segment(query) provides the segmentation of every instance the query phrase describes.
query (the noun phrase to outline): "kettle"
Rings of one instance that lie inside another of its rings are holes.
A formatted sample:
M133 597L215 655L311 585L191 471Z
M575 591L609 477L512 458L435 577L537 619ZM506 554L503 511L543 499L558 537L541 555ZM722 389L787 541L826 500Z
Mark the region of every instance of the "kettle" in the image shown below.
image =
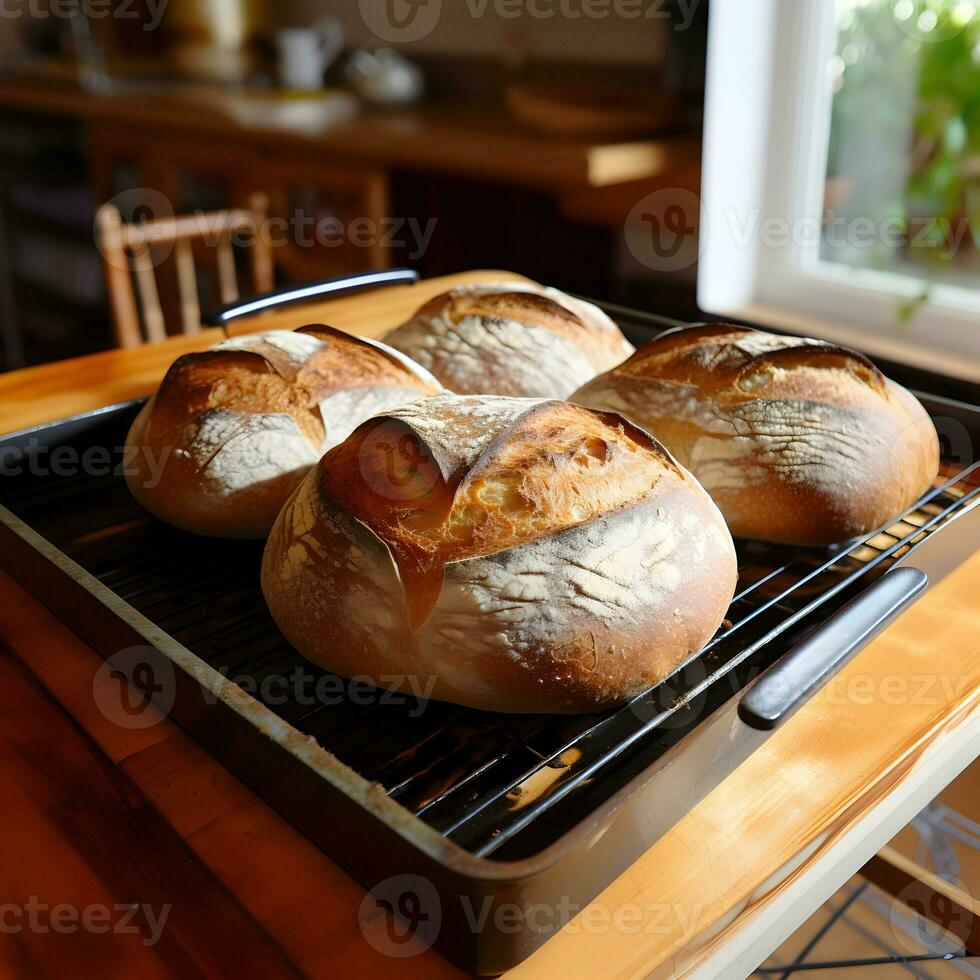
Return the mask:
M395 106L411 104L419 99L423 91L424 81L420 68L392 49L380 49L374 52L359 50L353 53L346 68L346 77L359 96L367 102L379 106Z

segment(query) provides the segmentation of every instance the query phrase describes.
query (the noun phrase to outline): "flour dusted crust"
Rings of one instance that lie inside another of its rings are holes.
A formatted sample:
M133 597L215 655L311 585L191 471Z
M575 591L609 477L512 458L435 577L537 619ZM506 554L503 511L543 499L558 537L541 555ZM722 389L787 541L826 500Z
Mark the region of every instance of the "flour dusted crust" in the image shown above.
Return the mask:
M170 368L159 389L136 418L126 441L132 462L127 480L135 499L161 519L191 532L226 537L265 537L284 500L324 451L344 440L358 424L375 413L443 390L430 374L401 353L386 346L324 326L309 326L296 331L275 331L225 340L208 351L182 356Z
M705 644L721 624L735 587L736 567L732 540L716 507L699 485L653 438L617 416L554 401L486 396L441 396L405 406L366 422L307 475L279 515L265 548L261 582L269 608L285 635L305 657L345 676L367 676L380 686L399 686L411 674L413 688L438 698L493 711L570 713L596 710L622 701L663 679Z
M524 282L460 286L427 302L409 321L388 334L385 341L424 365L449 389L459 393L564 398L583 383L627 358L634 350L610 318L597 307L552 288Z
M930 486L938 473L939 447L934 425L913 395L885 377L864 355L810 338L780 336L726 323L669 331L611 371L591 381L570 397L578 404L621 413L657 436L698 479L716 501L734 535L789 543L826 544L868 533L909 508Z

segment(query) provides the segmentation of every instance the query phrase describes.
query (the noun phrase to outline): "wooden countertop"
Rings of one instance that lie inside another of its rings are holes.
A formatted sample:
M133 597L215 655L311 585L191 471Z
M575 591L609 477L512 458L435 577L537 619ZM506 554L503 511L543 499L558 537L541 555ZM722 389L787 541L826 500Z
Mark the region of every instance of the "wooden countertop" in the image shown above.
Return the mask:
M508 115L468 106L436 106L396 112L363 112L347 120L317 122L315 111L306 119L294 100L272 98L266 93L231 93L198 85L138 85L96 94L66 83L24 78L13 74L0 79L0 106L81 119L93 123L132 125L147 130L194 132L278 148L294 146L330 151L334 158L367 162L380 167L450 173L544 189L606 186L658 176L685 168L697 170L701 141L693 136L627 141L589 142L548 138L524 129Z
M937 790L975 757L980 739L980 553L933 587L778 731L769 741L562 931L513 973L517 977L717 976L740 961L750 970L754 951L777 943L886 841ZM19 660L46 691L18 714L19 727L42 731L57 723L71 742L56 760L68 780L95 764L114 778L116 791L98 796L108 824L153 811L170 826L141 841L129 834L124 852L93 846L90 831L56 815L92 801L61 799L46 770L54 763L43 748L33 755L3 742L0 764L20 764L18 781L29 804L0 803L0 819L18 828L3 844L22 856L16 868L47 867L36 892L55 897L68 888L76 905L87 896L146 894L149 905L175 887L156 863L191 861L197 886L180 892L183 916L169 935L169 964L179 955L215 976L227 943L230 957L255 946L255 962L283 959L282 976L291 968L310 976L451 976L457 972L429 949L407 959L387 959L368 944L358 927L359 887L165 717L148 729L125 730L109 722L97 708L100 658L12 580L0 574L0 651L11 659L0 668L18 682ZM0 376L0 429L8 430L148 392L177 352L209 344L210 335L132 351L114 352ZM501 273L486 272L335 301L276 316L276 326L317 320L377 334L453 280L498 279ZM68 960L107 967L110 945L98 947L98 936L62 936L54 940ZM21 963L36 962L41 939L0 936L0 960L15 977ZM193 929L194 913L205 915L217 908L227 928L220 935ZM624 904L639 910L641 926L622 930L608 924ZM73 861L91 869L92 884L71 884ZM42 859L55 840L61 863ZM25 871L18 880L19 895L34 879ZM0 887L13 874L0 859ZM130 864L146 869L143 878L124 869ZM44 947L46 963L56 958L53 945Z
M116 349L0 374L0 433L10 432L151 394L171 364L181 354L204 349L225 338L225 330L210 327L196 334L171 337L167 342L128 350ZM463 275L436 278L410 286L391 286L368 295L358 294L325 302L292 306L279 311L232 321L228 335L271 329L294 329L305 324L324 323L369 337L379 337L407 319L423 303L457 282L494 282L524 278L499 270L480 270Z

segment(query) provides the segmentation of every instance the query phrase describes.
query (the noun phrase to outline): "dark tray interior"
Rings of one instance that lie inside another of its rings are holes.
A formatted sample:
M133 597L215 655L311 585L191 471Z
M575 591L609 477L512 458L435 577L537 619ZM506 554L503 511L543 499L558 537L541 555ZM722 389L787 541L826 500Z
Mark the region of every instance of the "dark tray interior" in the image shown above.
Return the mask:
M977 497L976 468L950 443L937 485L909 514L868 539L826 549L789 548L753 542L739 542L739 586L728 620L708 648L667 682L624 707L598 715L569 717L498 715L415 698L406 692L395 698L371 695L308 663L285 642L265 608L258 582L261 543L208 540L175 530L150 517L132 500L120 472L58 472L51 454L35 453L38 462L0 484L0 502L164 631L250 693L433 828L475 855L511 861L541 852L636 777L807 633ZM107 447L118 465L125 434L138 406L125 406L61 428L54 444L74 449L79 460L92 446Z

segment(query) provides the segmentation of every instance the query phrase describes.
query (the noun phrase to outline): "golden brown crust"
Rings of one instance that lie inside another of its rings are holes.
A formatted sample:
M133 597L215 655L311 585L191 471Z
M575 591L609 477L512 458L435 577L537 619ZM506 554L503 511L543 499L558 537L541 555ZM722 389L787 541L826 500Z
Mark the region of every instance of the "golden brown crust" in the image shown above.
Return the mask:
M613 322L597 307L556 290L527 283L459 287L431 299L405 324L388 334L386 341L430 369L448 389L464 394L496 394L517 397L564 397L590 377L619 363L634 350Z
M209 351L185 355L172 364L155 396L147 403L131 430L126 444L138 462L139 471L127 479L133 493L146 508L168 522L197 533L236 537L264 537L284 500L308 468L329 448L375 411L442 390L433 377L399 353L373 342L320 325L293 332L279 331L244 336L220 343Z
M532 402L507 428L497 434L469 467L444 475L426 445L423 434L399 418L379 417L364 424L348 439L320 461L324 484L348 512L369 527L390 548L406 585L410 607L420 622L430 613L447 563L512 548L624 508L648 496L666 468L681 475L675 463L656 441L618 416L586 410L564 402ZM428 410L437 415L454 406L454 399L445 399Z
M474 292L450 291L432 299L416 313L416 317L443 316L456 326L464 319L473 317L516 322L544 329L558 336L563 337L584 348L590 347L591 333L580 318L554 300L538 293L511 291L480 293ZM602 347L608 348L616 338L598 334L594 339ZM586 350L587 357L592 351Z
M366 674L384 686L386 676L410 674L434 696L492 710L572 712L597 709L635 694L666 676L714 635L732 595L736 573L732 543L719 513L701 488L651 437L617 417L560 403L516 399L445 396L416 403L364 424L305 479L276 522L263 562L263 589L277 623L305 656L343 674Z
M741 326L721 323L667 331L609 373L632 377L666 381L709 388L716 400L785 397L786 388L779 389L778 381L798 381L805 375L795 374L787 378L787 372L808 368L828 372L832 369L847 373L860 380L880 395L885 391L885 377L869 359L857 351L807 338L776 335ZM839 380L832 373L808 376L810 382ZM804 385L801 394L809 394Z
M806 338L785 337L727 323L668 332L636 353L629 361L586 385L571 397L580 404L620 411L658 436L711 493L735 535L794 543L825 544L870 532L907 509L931 484L938 471L938 440L930 419L915 399L857 352Z
M322 346L298 367L295 378L298 387L309 392L316 401L337 390L377 386L385 386L417 389L427 395L437 394L441 388L430 379L421 378L417 366L409 362L405 356L384 345L323 325L309 325L294 331L323 342Z
M324 428L316 400L308 386L295 384L296 371L283 370L272 358L254 351L236 350L211 350L184 355L174 362L162 381L156 397L156 409L149 418L146 433L153 440L163 439L204 412L221 409L248 414L284 414L290 417L311 442L318 443L324 438Z

